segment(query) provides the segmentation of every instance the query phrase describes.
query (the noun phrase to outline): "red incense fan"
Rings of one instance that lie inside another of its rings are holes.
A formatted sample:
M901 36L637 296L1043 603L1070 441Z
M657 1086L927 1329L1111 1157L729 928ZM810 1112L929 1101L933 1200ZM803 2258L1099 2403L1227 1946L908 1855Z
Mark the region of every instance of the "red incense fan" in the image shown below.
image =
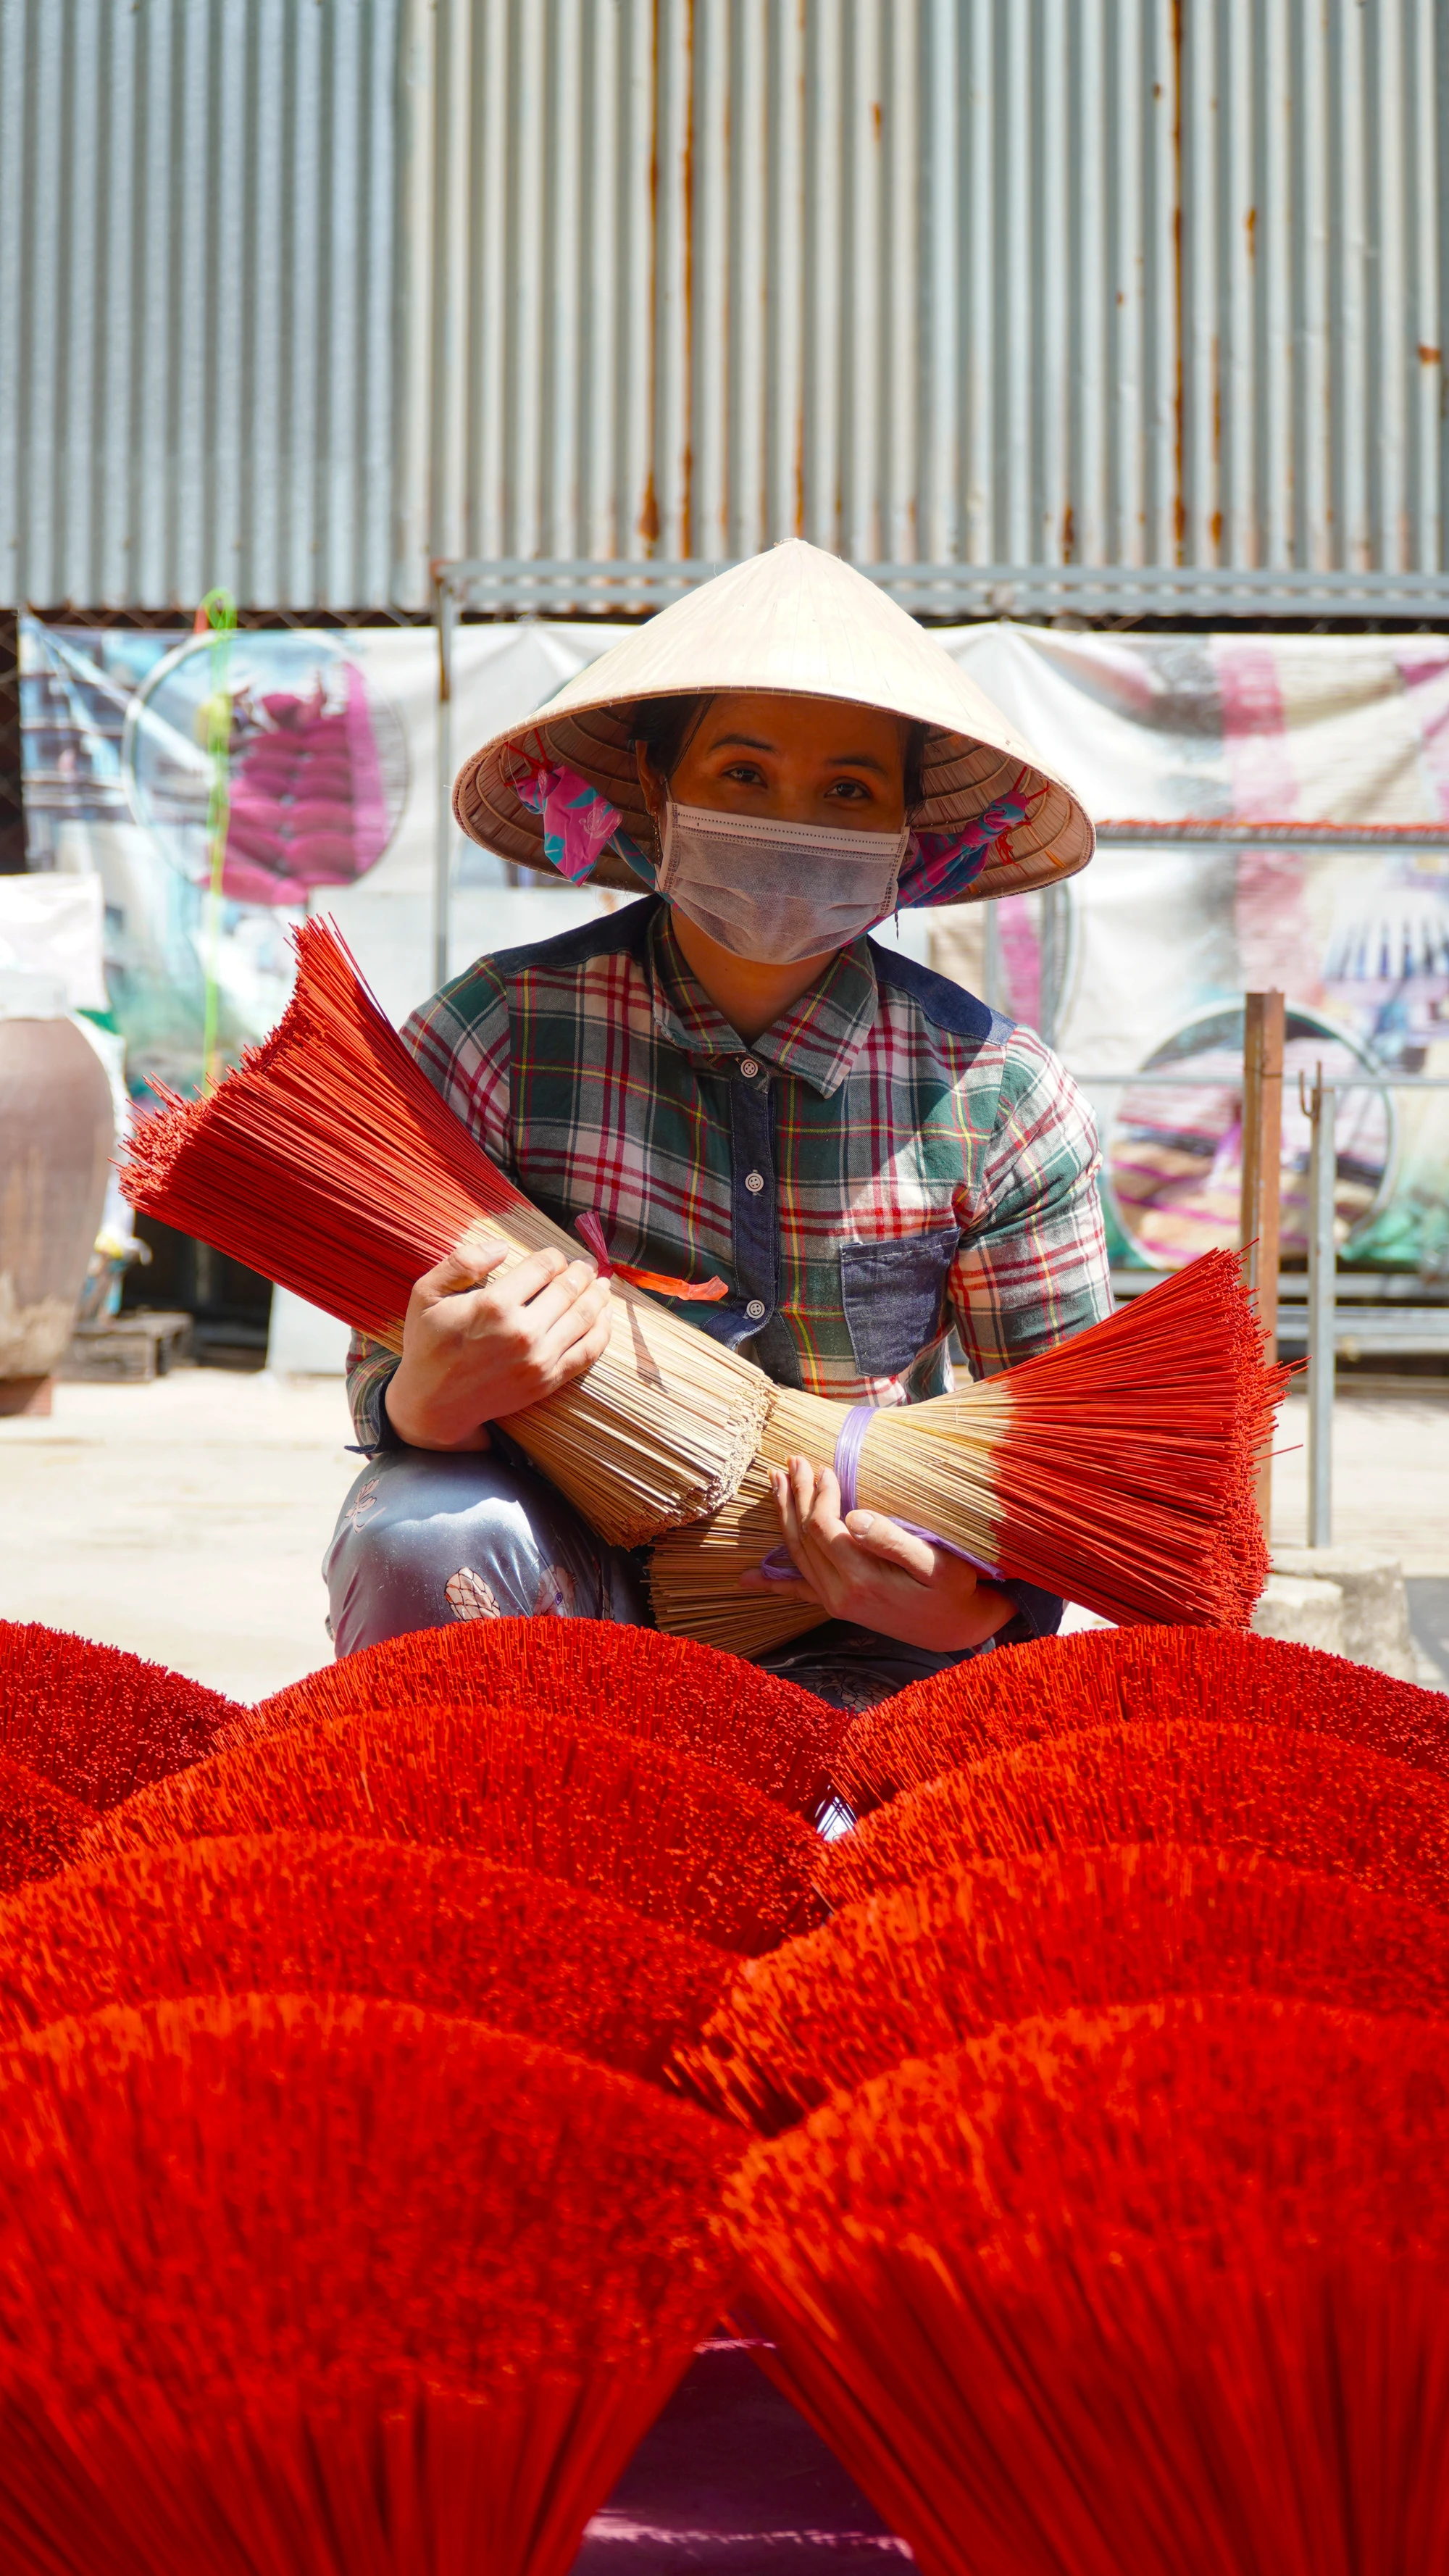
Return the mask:
M727 2192L764 2366L833 2445L928 2576L1391 2576L1442 2567L1449 2544L1449 2024L1386 2020L1237 1994L1015 2026L947 2056L900 2066L749 2157Z
M763 1949L817 1917L810 1882L819 1839L798 1817L727 1774L691 1757L540 1711L423 1709L361 1713L251 1742L143 1791L92 1827L85 1846L88 1856L202 1836L303 1829L453 1846L612 1898L671 1928L741 1952Z
M1053 1638L973 1661L909 1687L854 1721L835 1759L836 1784L858 1815L962 1763L1036 1739L1118 1722L1225 1719L1235 1723L1307 1728L1449 1775L1449 1702L1445 1696L1301 1644L1222 1631L1151 1627Z
M1291 1867L1256 1850L1160 1845L1054 1850L950 1868L847 1907L822 1928L742 1966L709 2024L675 2051L670 2072L696 2099L769 2133L794 2124L836 2091L850 2091L908 2058L930 2057L1030 2015L1090 2011L1172 1995L1262 1992L1382 2013L1449 2019L1449 1916L1410 1899Z
M625 1905L458 1850L324 1833L280 1832L136 1848L70 1868L0 1905L0 2040L113 2005L270 1990L365 1995L475 2019L652 2081L670 2047L695 2034L721 1995L734 1963L718 1949L652 1922Z
M267 2576L469 2576L567 2576L584 2528L716 2317L733 2263L711 2224L736 2134L646 2085L476 2024L379 2001L260 1995L198 1999L64 2023L6 2054L0 2098L0 2554L7 2568L59 2576L177 2576L264 2569Z

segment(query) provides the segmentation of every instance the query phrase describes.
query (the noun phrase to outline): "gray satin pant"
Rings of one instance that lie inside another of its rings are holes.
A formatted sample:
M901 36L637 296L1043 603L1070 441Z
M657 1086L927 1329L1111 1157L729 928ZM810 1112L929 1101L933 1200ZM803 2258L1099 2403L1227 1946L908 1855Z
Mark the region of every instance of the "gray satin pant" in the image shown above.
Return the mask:
M651 1624L638 1558L602 1542L552 1485L499 1443L484 1453L440 1453L402 1448L379 1453L363 1468L345 1502L322 1567L330 1602L329 1629L339 1658L390 1638L458 1620L552 1616ZM958 1654L933 1654L845 1623L832 1621L755 1660L844 1709L868 1708L910 1682L965 1660Z

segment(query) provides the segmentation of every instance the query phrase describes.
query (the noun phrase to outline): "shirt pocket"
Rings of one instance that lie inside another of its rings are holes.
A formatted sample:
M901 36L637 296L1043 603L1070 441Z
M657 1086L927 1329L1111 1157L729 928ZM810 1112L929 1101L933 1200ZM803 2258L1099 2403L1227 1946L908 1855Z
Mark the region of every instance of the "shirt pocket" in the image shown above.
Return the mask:
M863 1377L875 1379L903 1376L922 1350L939 1338L942 1330L948 1277L960 1242L959 1229L951 1225L897 1240L843 1245L839 1253L842 1304L856 1365Z

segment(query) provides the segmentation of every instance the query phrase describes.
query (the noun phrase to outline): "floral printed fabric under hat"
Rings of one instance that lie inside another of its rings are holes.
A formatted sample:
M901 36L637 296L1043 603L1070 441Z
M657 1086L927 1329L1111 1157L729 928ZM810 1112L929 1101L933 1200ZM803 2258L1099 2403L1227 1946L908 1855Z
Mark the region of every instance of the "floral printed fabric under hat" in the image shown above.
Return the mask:
M544 819L544 854L559 874L574 885L591 877L605 848L612 847L647 887L656 884L656 866L624 829L618 808L573 769L536 762L515 775L513 783L521 802ZM998 799L981 814L953 831L912 833L899 877L898 902L901 908L944 904L961 897L996 853L999 863L1011 861L1009 834L1029 816L1042 791L1034 798L1026 791L1024 772L1021 785Z

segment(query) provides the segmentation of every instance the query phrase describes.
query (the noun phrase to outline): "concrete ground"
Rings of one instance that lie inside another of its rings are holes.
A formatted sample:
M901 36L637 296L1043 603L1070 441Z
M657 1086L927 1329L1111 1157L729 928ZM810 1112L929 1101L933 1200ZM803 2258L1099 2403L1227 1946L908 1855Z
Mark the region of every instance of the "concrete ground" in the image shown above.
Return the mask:
M149 1385L59 1385L51 1419L0 1419L0 1617L40 1620L151 1656L246 1701L263 1695L328 1660L320 1560L343 1495L357 1469L341 1382L187 1368ZM1356 1387L1340 1399L1335 1422L1335 1541L1399 1554L1410 1578L1419 1640L1449 1668L1449 1385L1367 1396ZM1283 1546L1306 1543L1305 1406L1297 1399L1285 1407L1274 1486L1274 1537Z
M144 1654L243 1700L259 1698L330 1659L320 1561L342 1497L361 1462L345 1453L352 1436L342 1384L336 1379L292 1380L211 1369L182 1369L146 1385L60 1384L50 1419L0 1419L0 1617L39 1620Z
M1335 1408L1333 1447L1333 1543L1368 1548L1400 1558L1406 1578L1449 1578L1449 1382L1401 1381L1392 1393L1370 1394L1361 1379L1341 1393ZM1280 1547L1307 1545L1307 1400L1295 1396L1283 1407L1274 1465L1273 1538Z

